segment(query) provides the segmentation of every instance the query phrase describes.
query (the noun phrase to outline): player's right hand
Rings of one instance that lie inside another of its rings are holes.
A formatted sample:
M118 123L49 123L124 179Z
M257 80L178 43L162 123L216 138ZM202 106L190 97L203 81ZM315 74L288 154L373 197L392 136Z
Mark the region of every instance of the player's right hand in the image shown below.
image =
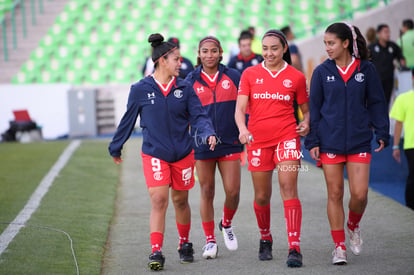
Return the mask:
M122 158L120 157L113 157L113 159L114 163L118 165L122 162Z
M311 149L310 152L311 158L317 161L320 161L320 157L319 156L320 152L319 151L319 147L315 147Z
M239 134L239 139L242 144L248 144L250 146L252 141L254 141L253 138L252 134L248 131L244 132Z

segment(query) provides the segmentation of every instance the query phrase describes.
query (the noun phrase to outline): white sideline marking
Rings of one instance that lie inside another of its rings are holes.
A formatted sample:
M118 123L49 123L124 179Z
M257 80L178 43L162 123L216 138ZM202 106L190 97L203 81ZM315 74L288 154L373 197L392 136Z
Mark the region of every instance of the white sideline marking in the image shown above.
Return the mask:
M54 180L61 170L66 164L75 150L76 150L82 142L79 140L73 140L67 147L45 177L42 180L39 185L30 198L23 209L22 209L13 222L11 222L7 228L3 232L0 236L0 256L5 251L10 243L19 232L20 230L30 218L32 214L36 211L39 206L41 201L44 196L48 191Z

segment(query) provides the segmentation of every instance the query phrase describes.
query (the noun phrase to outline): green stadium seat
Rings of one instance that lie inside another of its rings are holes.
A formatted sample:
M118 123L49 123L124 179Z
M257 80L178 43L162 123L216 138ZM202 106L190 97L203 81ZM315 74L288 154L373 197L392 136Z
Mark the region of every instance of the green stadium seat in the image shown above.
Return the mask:
M279 14L283 14L287 16L290 14L291 6L291 0L278 0L280 1L275 1L271 3L269 11L274 11L274 12L279 15Z
M39 46L31 53L30 57L30 61L43 60L49 57L53 49L46 47Z
M131 68L127 68L125 69L121 68L117 68L114 72L110 77L110 82L121 83L125 83L127 84L135 82L138 78L132 71Z
M280 29L281 28L285 26L289 25L289 20L290 16L286 14L278 14L274 16L273 21L274 21L273 24L270 24L270 27L273 28L275 27Z
M67 70L63 70L60 75L59 78L59 82L63 83L80 84L82 83L82 79L83 73L78 73L82 71L77 70L69 69Z
M106 70L101 70L94 68L90 71L90 74L86 80L84 80L88 83L93 84L101 84L106 83L108 82L108 78L110 78L110 72L104 71Z
M316 1L302 0L295 0L295 3L293 11L293 16L295 16L295 13L301 13L301 14L305 13L314 14L315 2Z
M316 23L316 19L314 15L315 14L307 13L297 13L296 15L291 18L293 25L294 29L297 30L301 29L301 30L305 31L310 30L314 27Z
M81 10L87 6L89 1L87 0L71 0L65 7L65 11L70 12L68 13L73 13L77 12Z
M338 19L341 15L341 9L340 5L338 5L337 1L331 0L321 0L316 4L317 12L317 18L321 21L330 21Z
M33 83L35 79L36 74L26 72L23 67L13 78L12 81L13 84L18 84Z
M95 58L99 49L99 48L95 46L85 45L81 47L80 51L77 52L77 56L85 59L94 58Z

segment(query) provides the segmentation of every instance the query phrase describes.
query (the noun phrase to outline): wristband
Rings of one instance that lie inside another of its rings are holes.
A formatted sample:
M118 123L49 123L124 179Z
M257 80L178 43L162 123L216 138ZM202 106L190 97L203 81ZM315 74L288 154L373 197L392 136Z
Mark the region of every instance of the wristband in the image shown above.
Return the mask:
M399 145L393 145L392 148L394 150L399 149Z

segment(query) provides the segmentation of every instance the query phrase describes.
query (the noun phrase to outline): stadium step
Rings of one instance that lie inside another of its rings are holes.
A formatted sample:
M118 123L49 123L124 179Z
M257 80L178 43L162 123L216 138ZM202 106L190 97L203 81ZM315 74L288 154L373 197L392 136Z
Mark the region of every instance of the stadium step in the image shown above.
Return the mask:
M5 17L7 28L6 36L7 40L8 61L5 62L3 42L0 46L0 83L11 83L12 77L19 71L21 67L29 58L31 53L37 46L40 41L54 22L57 16L63 11L65 6L70 0L60 0L42 1L43 5L43 13L40 13L38 5L39 1L22 0L24 3L26 19L27 37L23 37L22 16L22 11L20 6L17 6L15 11L16 32L17 48L13 49L13 43L11 17L11 12L5 14ZM32 3L35 3L35 25L32 24L32 12L31 14Z

